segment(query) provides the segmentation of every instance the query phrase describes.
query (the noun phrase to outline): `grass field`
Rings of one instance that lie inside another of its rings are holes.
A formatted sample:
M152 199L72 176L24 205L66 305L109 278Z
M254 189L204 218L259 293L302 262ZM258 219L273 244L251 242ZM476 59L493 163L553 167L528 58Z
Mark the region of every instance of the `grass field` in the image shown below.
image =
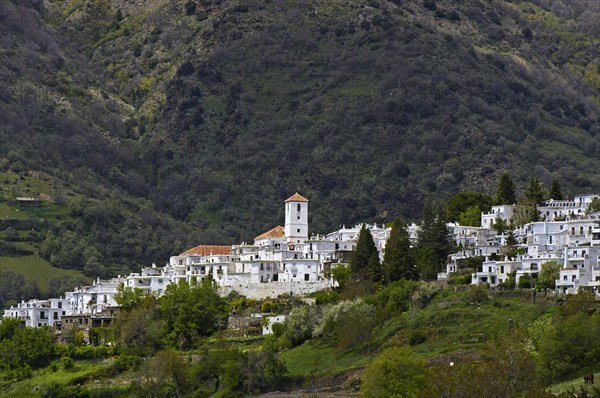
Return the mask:
M584 386L583 375L575 379L562 382L554 385L549 388L549 391L554 394L559 394L574 390L576 394L578 394L581 387L584 387L587 392L592 393L593 391L593 386ZM594 373L595 384L596 388L600 385L598 381L600 378L600 373ZM572 395L574 396L578 396L580 395Z
M13 257L7 256L0 256L0 270L6 271L7 270L13 271L21 274L28 279L36 281L43 294L47 290L49 281L52 277L56 277L64 275L83 276L83 275L80 271L70 270L66 270L54 267L44 259L39 256L32 255L30 256Z
M288 376L310 376L311 374L317 376L334 375L355 369L364 367L372 359L368 356L359 354L353 351L343 351L330 347L314 343L308 342L300 346L286 351L280 355L280 359L285 361L288 371Z

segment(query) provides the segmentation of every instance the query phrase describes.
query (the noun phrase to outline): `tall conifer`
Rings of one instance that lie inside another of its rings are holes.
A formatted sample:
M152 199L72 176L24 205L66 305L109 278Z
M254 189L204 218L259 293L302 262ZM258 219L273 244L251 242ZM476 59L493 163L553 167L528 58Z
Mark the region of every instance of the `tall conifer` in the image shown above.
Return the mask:
M549 193L549 199L559 200L563 200L563 196L561 188L558 180L555 176L552 180L552 181Z
M393 222L391 229L390 236L386 244L384 259L382 267L385 282L389 283L403 278L411 280L416 279L418 275L415 265L415 258L414 251L410 243L408 231L405 224L398 219Z
M513 181L508 173L504 173L501 177L498 184L498 188L496 196L496 204L512 204L516 203L516 199L515 186Z
M363 224L359 233L355 250L352 256L351 267L353 277L357 279L363 279L368 278L372 280L377 278L379 278L371 273L375 271L374 261L371 259L375 254L378 261L378 252L371 233L365 224ZM371 262L371 267L369 266Z

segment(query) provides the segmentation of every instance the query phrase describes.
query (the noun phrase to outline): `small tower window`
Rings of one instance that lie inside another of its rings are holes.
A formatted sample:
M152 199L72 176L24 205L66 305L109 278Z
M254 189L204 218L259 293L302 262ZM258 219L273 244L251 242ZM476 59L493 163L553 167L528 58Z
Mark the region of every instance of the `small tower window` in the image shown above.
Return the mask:
M301 205L299 202L297 205L297 211L300 212L301 210Z

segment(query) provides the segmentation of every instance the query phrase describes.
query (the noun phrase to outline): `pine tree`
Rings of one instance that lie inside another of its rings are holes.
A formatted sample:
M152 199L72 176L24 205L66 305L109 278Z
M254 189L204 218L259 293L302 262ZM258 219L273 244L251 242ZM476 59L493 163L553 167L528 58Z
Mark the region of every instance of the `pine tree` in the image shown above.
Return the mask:
M390 235L386 245L383 264L382 266L384 279L387 284L403 278L409 280L413 280L417 278L417 270L415 267L415 258L414 251L410 243L408 231L405 224L397 218L392 225Z
M550 199L559 200L563 200L563 196L561 188L558 180L555 176L552 180L551 186L549 192L549 197Z
M378 252L371 254L368 265L368 270L367 274L368 278L371 282L376 283L382 282L383 278L382 272L381 265Z
M371 233L365 224L363 224L359 233L355 250L352 256L351 265L352 274L355 279L373 278L374 276L370 274L370 269L369 264L373 255L378 255L378 251L375 244Z
M525 194L526 199L533 205L538 204L543 201L544 197L543 191L540 179L536 177L530 178L530 180L527 188Z
M496 196L496 204L512 204L516 203L516 199L515 186L513 181L508 173L504 173L501 177L498 184L498 188Z
M450 252L452 247L449 232L444 219L443 214L440 210L435 208L431 202L427 201L424 206L422 220L418 237L417 254L417 266L420 270L422 278L430 280L435 278L434 274L440 271L446 265L447 256ZM428 270L424 273L423 268Z

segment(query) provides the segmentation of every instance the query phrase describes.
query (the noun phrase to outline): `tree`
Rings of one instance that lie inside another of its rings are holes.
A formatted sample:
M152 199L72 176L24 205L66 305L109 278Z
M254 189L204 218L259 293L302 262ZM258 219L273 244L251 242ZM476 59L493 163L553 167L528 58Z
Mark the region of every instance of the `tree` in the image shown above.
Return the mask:
M164 334L164 323L161 318L157 300L155 296L146 296L142 301L131 307L126 307L121 310L115 326L116 332L116 342L126 351L138 355L145 355L161 347L161 340Z
M291 347L297 346L301 344L312 337L313 331L317 324L319 316L319 308L312 306L299 306L293 308L288 316L283 323L284 327L281 338L284 345Z
M481 210L479 206L471 206L463 212L459 214L458 220L460 225L467 226L475 226L477 227L481 225Z
M338 284L341 289L345 287L349 281L352 272L350 266L343 264L338 264L331 268L331 274L333 278Z
M368 366L363 375L361 389L362 395L367 398L385 398L392 397L417 398L427 387L428 374L425 360L420 357L409 348L405 347L393 347L385 350Z
M465 212L469 208L475 206L479 207L480 211L487 212L489 211L494 200L490 196L475 192L459 192L447 201L445 212L448 222L455 222L459 220L460 214Z
M518 284L519 288L524 289L532 288L533 279L530 274L526 273L522 275L521 275L519 279Z
M167 331L167 340L174 346L180 349L189 348L198 342L201 337L209 335L222 328L224 322L227 315L226 303L218 293L217 286L211 278L205 278L199 285L191 286L185 281L169 285L160 300L160 305L162 316L166 323Z
M536 289L555 289L555 282L559 277L561 267L559 263L555 261L549 261L542 264L541 267L536 284Z
M422 220L418 236L416 264L421 274L421 278L428 280L433 280L437 277L437 273L445 266L448 255L452 248L452 243L450 240L450 235L441 211L434 206L432 202L427 201L423 209L422 216Z
M557 177L553 177L550 189L548 195L550 199L559 200L563 200L563 194Z
M11 302L19 302L23 300L27 300L39 296L39 289L36 282L28 280L21 274L10 270L0 270L0 309Z
M117 288L117 292L114 297L117 304L123 309L129 309L134 307L138 304L144 300L144 295L142 290L138 288L133 287L125 287L123 283L120 283Z
M363 224L359 233L355 250L354 250L350 264L354 278L359 280L367 278L372 280L379 279L381 274L378 275L376 269L374 269L375 265L373 259L375 255L378 256L378 251L370 231L365 224ZM371 262L371 267L369 266Z
M418 276L417 270L415 266L415 259L414 250L411 246L408 231L405 223L398 219L392 223L390 236L386 244L382 268L385 282L388 283L401 279L415 280Z
M586 211L586 214L590 214L596 212L600 212L600 199L596 198L593 198L588 207Z
M417 252L416 261L416 267L419 273L420 279L430 281L435 280L440 269L439 261L432 248L424 246L418 248Z
M512 204L516 203L515 185L510 175L506 171L500 178L498 185L495 202L499 205L504 204Z
M525 198L531 203L536 205L544 200L544 195L543 190L540 179L536 177L532 177L529 182L529 183L525 192Z
M241 361L240 374L242 380L244 392L248 394L265 389L277 382L287 371L285 363L277 358L276 353L270 350L263 349L252 350L247 353Z
M504 234L509 228L509 223L505 220L501 219L500 217L496 217L494 224L492 226L495 231L499 234Z

